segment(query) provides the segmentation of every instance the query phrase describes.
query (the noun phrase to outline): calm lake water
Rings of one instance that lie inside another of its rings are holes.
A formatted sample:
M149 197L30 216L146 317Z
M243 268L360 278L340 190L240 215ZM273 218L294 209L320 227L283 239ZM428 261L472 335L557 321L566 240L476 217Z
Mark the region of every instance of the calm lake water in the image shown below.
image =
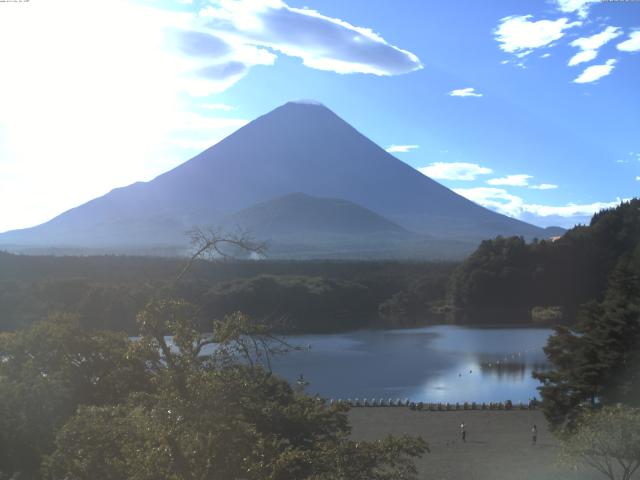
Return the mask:
M514 328L473 328L454 326L432 326L418 329L362 331L338 334L308 335L287 337L292 344L311 347L304 351L297 351L274 360L274 371L294 383L301 373L309 383L306 392L336 399L408 398L414 401L437 402L483 402L511 400L515 403L540 396L535 388L540 384L530 376L532 371L546 368L546 360L542 349L551 333L550 329Z

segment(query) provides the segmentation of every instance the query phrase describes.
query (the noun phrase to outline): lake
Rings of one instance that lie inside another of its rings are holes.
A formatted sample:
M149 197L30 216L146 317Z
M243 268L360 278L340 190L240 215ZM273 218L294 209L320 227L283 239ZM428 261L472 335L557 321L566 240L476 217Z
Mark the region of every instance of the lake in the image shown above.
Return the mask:
M335 334L290 336L286 339L293 344L311 347L304 351L296 351L274 360L274 371L294 383L301 373L309 383L306 392L336 399L407 398L413 401L436 402L485 402L511 400L515 403L540 396L535 388L540 384L530 376L532 371L547 368L546 358L542 350L552 330L542 328L474 328L448 325L398 330L374 330Z

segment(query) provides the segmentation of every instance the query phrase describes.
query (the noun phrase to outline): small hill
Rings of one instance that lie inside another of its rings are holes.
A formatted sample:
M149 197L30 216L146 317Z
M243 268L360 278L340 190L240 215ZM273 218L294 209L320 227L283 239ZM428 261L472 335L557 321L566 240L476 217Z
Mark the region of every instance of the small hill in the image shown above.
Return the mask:
M254 232L259 236L320 235L352 235L385 234L395 235L408 234L407 230L376 213L347 200L319 198L301 193L293 193L251 206L227 217L222 222L226 225L236 225Z
M338 258L347 257L370 258L380 258L412 256L407 250L411 241L421 238L378 214L347 200L320 198L300 193L292 193L260 203L224 218L221 222L227 231L239 230L248 232L255 238L266 240L269 246L269 256L311 257Z

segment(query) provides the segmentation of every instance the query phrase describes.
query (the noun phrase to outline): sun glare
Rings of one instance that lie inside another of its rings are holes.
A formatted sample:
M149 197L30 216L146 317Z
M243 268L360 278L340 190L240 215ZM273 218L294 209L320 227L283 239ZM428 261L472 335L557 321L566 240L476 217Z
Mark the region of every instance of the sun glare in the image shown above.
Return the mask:
M174 26L179 16L170 19L159 11L118 1L100 2L76 0L59 2L34 1L28 4L7 4L0 19L0 55L3 59L3 73L0 79L0 120L6 128L7 135L0 147L0 202L18 198L25 202L46 198L48 206L46 213L34 205L33 216L23 213L8 221L7 227L23 227L43 221L57 213L120 186L160 174L173 159L163 158L161 151L179 110L179 63L166 47L165 28L170 20ZM29 172L32 179L28 191L16 191L11 180L22 173Z

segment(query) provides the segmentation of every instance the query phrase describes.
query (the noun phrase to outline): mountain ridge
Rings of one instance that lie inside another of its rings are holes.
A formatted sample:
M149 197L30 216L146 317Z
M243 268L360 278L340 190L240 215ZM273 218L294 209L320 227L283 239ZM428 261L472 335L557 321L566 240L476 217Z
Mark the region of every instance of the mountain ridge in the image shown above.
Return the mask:
M547 236L544 229L499 214L471 202L419 172L382 149L326 107L313 103L289 102L259 117L193 158L147 182L139 182L117 189L70 210L39 226L0 234L0 244L100 246L104 247L130 245L141 246L157 243L180 245L186 241L183 232L196 225L214 225L244 209L297 191L313 197L340 199L357 205L417 234L469 243L471 250L479 240L500 235L521 235L527 238Z

